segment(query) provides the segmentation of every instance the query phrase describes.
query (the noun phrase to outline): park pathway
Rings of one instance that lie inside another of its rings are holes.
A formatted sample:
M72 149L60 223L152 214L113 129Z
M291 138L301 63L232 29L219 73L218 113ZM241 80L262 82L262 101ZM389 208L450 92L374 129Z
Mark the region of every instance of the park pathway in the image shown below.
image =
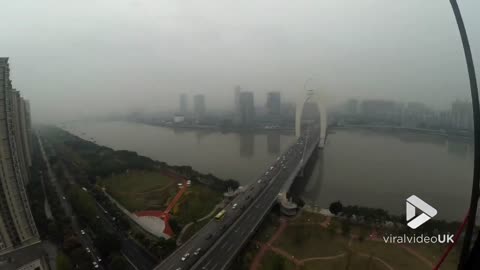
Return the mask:
M286 219L281 218L280 221L280 225L276 231L269 240L266 244L262 244L260 250L255 257L250 267L250 270L258 270L262 260L268 250L270 250L272 246L271 246L275 241L276 239L282 235L288 224Z

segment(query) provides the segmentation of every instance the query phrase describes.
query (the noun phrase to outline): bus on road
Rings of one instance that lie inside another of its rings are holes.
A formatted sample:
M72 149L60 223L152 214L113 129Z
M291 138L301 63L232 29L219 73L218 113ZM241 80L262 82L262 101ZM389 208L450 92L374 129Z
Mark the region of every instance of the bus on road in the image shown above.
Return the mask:
M222 210L215 215L215 219L218 220L224 219L222 218L224 217L226 212L224 208L223 210Z

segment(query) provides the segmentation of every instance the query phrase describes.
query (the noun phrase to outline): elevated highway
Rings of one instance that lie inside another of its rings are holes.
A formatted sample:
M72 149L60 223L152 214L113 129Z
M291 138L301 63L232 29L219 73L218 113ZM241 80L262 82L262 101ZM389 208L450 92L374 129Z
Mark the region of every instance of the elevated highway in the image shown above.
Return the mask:
M310 158L317 147L323 146L322 138L318 129L308 129L298 138L296 142L292 145L251 185L242 193L232 200L225 208L226 213L222 220L212 220L154 269L159 270L175 270L198 269L218 270L227 268L243 246L253 234L275 203L286 200L286 194L296 177Z

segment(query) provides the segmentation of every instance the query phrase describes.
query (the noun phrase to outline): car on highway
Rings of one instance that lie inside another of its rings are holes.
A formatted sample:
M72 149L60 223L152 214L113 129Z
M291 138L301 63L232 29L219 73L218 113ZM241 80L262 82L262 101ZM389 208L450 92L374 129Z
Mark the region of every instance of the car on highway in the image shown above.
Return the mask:
M61 197L63 198L61 199L66 200L66 197L64 196Z
M91 253L91 251L87 246L86 251L87 253Z
M197 248L195 252L194 253L195 256L199 255L200 251L201 253L201 248Z
M80 231L82 235L85 235L86 234L84 230L82 230Z
M190 254L191 253L187 253L180 259L183 261L185 261L189 258Z
M99 268L99 266L94 260L93 264L94 268L97 268L95 269Z

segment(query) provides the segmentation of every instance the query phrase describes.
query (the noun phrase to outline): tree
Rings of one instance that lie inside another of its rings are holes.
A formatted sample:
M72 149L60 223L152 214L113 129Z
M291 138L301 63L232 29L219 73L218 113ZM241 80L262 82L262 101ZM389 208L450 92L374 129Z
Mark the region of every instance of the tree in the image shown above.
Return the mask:
M70 270L72 269L72 265L69 258L64 254L63 253L59 253L57 256L56 261L56 266L57 270Z
M110 233L104 232L102 233L96 235L98 235L95 240L95 244L98 249L98 250L103 257L107 257L111 254L115 252L120 251L122 244L120 240L116 235Z
M331 202L329 209L332 214L337 215L341 212L342 212L343 208L343 206L341 202L340 201L336 201L332 203Z
M181 232L182 228L178 223L176 219L175 218L171 218L169 221L170 226L172 229L175 235L177 235Z

